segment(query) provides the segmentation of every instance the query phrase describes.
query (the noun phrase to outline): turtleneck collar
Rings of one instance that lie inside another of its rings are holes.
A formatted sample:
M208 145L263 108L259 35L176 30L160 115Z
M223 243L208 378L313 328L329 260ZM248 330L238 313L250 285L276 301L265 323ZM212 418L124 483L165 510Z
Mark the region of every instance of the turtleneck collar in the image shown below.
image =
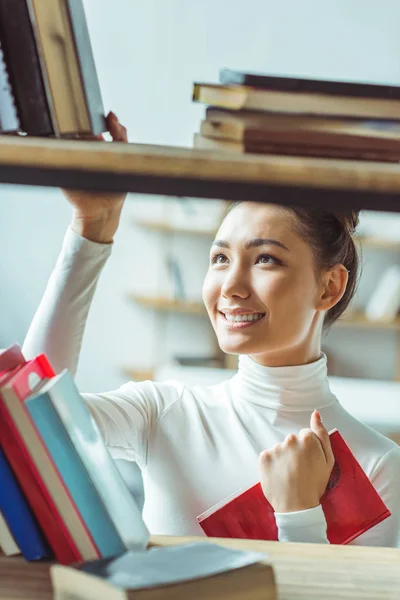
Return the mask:
M324 353L320 359L310 364L295 366L273 367L266 367L257 363L248 356L244 355L239 357L239 369L237 377L241 399L247 401L276 410L287 411L308 411L325 407L337 401L336 397L330 391L327 375L327 360Z

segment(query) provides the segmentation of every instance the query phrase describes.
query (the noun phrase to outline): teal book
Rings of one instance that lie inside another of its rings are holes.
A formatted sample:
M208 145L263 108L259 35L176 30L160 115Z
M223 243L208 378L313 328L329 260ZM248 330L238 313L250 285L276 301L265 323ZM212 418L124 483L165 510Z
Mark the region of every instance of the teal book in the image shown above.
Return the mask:
M48 393L43 393L29 399L25 403L27 409L64 482L89 530L102 557L111 557L126 551L125 546L110 518L84 466L76 449L72 443L59 416L52 403Z
M116 554L121 553L121 542L124 550L146 549L149 539L149 534L140 510L102 438L98 427L68 370L64 370L61 374L53 378L41 388L41 392L36 399L27 400L26 406L37 424L40 434L44 433L44 441L50 443L49 449L91 533L101 552L104 547ZM113 544L108 540L109 548L106 544L109 536L114 540Z

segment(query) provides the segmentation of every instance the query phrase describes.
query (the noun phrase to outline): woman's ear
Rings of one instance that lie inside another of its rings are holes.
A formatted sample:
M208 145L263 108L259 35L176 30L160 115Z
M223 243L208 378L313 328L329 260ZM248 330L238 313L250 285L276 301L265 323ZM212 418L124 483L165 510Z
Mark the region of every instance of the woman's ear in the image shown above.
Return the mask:
M341 264L337 264L325 272L322 277L321 294L316 309L322 311L327 311L337 304L343 296L345 292L348 280L348 270Z

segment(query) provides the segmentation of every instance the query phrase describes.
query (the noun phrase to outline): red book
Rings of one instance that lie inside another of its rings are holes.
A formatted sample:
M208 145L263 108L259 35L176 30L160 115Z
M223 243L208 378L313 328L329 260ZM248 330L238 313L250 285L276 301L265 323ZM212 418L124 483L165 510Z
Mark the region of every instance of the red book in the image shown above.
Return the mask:
M385 519L391 514L338 431L334 430L330 434L330 440L335 459L335 463L325 492L321 499L321 503L327 522L327 537L331 544L347 544ZM269 540L278 540L278 532L273 509L263 493L260 483L238 492L212 507L197 518L200 525L207 536L218 537Z
M0 350L0 373L8 371L18 366L26 365L26 361L18 344L14 344L8 348Z
M45 356L42 355L22 366L15 369L6 376L0 377L0 441L7 458L38 521L59 562L65 564L97 558L100 556L91 536L42 441L23 402L41 382L53 377L54 373ZM51 482L51 487L45 482Z

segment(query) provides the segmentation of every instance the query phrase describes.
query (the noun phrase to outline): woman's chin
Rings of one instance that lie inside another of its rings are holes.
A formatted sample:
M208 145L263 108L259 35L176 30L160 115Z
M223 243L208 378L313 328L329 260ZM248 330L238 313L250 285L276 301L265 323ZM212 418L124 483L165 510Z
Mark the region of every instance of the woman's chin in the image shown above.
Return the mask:
M255 354L260 352L260 348L258 344L250 343L252 342L248 340L238 341L239 340L226 339L224 336L224 339L218 339L219 345L222 351L227 354Z

